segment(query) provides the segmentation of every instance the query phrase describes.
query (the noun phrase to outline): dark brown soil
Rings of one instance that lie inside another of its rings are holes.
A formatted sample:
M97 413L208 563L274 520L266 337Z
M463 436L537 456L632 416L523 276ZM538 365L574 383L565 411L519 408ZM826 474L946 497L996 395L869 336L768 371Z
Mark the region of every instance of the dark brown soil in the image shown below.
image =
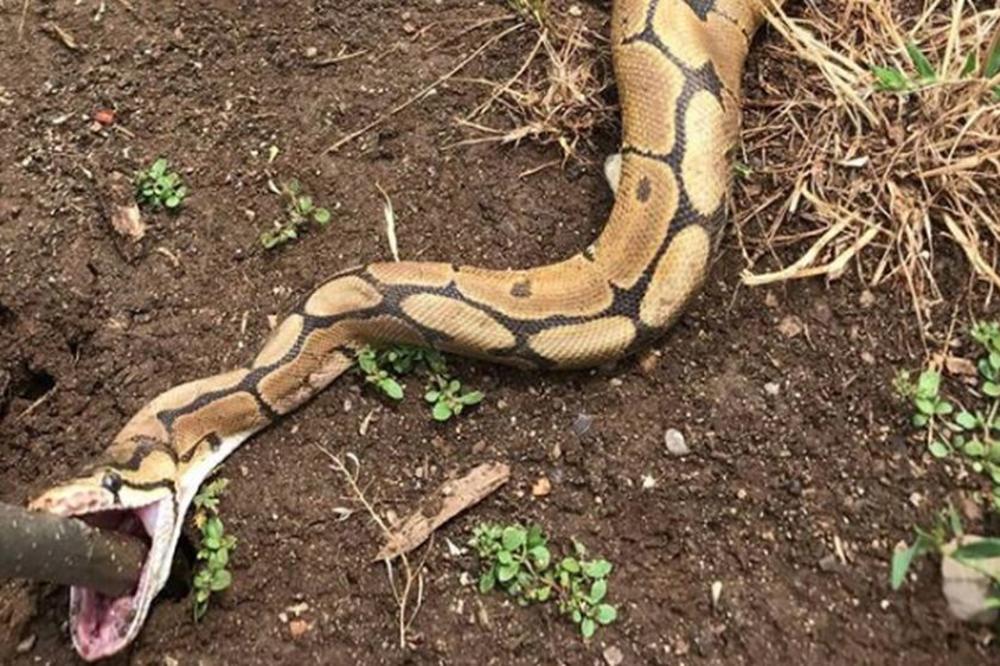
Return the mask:
M917 581L898 594L889 591L887 562L893 545L941 504L944 477L907 442L891 376L923 358L905 299L887 290L865 309L850 278L829 286L810 281L759 291L737 287L743 260L728 235L704 293L652 355L594 373L531 374L455 360L457 374L488 394L483 406L445 426L431 422L415 381L401 406L388 406L352 375L233 455L221 472L232 480L223 516L240 541L233 563L235 583L197 625L186 589L176 583L160 598L134 647L116 663L535 664L596 664L610 645L622 651L625 664L695 663L970 664L997 658L988 635L949 619L932 564L919 564ZM482 101L483 88L455 80L333 156L324 147L437 78L501 28L499 23L466 32L474 22L503 13L503 3L460 0L130 3L32 2L19 40L21 1L7 0L0 11L0 501L23 502L101 451L130 414L167 387L247 361L277 316L313 285L338 269L389 256L382 230L381 182L395 203L402 255L496 266L531 265L573 253L597 233L612 202L597 165L616 143L610 126L583 155L593 163L517 179L518 174L560 156L557 146L441 148L460 136L453 119ZM587 645L549 609L522 609L460 584L460 572L474 567L471 557L449 558L445 538L460 544L479 520L538 520L558 542L575 537L616 564L610 592L622 618ZM362 511L339 523L332 508L357 504L315 445L359 456L362 484L380 509L404 514L443 479L487 460L512 466L512 482L440 532L427 557L427 585L408 651L397 648L396 607L382 566L370 564L381 537ZM181 215L148 214L149 234L137 245L115 234L108 219L111 174L145 166L161 154L180 166L194 191ZM0 588L2 649L34 635L26 654L0 653L9 663L71 663L65 590L40 586ZM268 178L299 178L318 201L336 209L331 226L270 254L254 250L257 235L279 215L281 203L266 187ZM503 80L515 72L533 38L524 31L508 38L461 74ZM279 614L302 601L310 628L296 640ZM691 455L670 457L663 446L668 427L685 433ZM590 27L606 31L604 3L583 6ZM114 127L91 129L94 112L115 109ZM788 338L777 325L788 316L800 318L802 333ZM530 487L543 475L553 484L550 496L534 499ZM315 66L343 50L367 54L331 66ZM756 66L748 77L750 97L767 96L753 81L764 72ZM714 580L724 586L717 608L710 599ZM61 43L56 26L74 38L76 51ZM282 148L273 165L266 162L271 144ZM839 539L847 562L831 557Z

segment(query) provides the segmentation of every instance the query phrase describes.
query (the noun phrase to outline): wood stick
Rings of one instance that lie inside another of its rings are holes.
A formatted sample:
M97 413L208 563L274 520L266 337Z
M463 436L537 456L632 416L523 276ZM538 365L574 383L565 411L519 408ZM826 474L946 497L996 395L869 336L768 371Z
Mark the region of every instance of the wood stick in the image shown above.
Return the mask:
M88 587L110 596L119 596L130 592L138 581L148 548L140 539L126 534L95 528L78 519L61 517L44 512L30 511L22 507L0 503L0 578L21 578Z

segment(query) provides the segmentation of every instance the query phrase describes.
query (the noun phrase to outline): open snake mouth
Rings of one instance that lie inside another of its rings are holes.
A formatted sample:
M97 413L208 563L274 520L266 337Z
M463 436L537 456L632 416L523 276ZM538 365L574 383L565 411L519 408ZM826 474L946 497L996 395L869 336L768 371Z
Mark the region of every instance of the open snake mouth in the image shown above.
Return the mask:
M150 546L136 586L127 594L120 596L109 596L89 588L73 586L70 591L70 628L73 642L81 657L88 661L94 661L111 655L123 649L137 634L147 614L152 600L164 583L169 572L173 552L174 510L172 500L168 497L143 506L126 509L113 509L75 515L92 526L124 533L142 539Z

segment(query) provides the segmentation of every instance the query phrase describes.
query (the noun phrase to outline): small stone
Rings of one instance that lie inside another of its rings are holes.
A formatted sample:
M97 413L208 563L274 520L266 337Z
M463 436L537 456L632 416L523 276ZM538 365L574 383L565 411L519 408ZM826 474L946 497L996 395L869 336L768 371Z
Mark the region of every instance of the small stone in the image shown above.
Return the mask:
M574 4L569 7L568 10L569 15L576 17L582 16L582 10L578 5Z
M662 355L656 350L650 350L641 357L639 361L639 366L642 372L648 376L653 374L659 363Z
M656 479L652 476L647 474L642 476L641 483L641 488L648 490L655 488L657 485Z
M593 423L593 416L585 413L579 413L573 421L571 428L574 433L578 436L582 436L589 431Z
M310 630L312 625L306 621L301 619L295 619L288 623L289 632L292 638L297 640L306 634Z
M832 553L825 556L819 560L818 565L821 571L828 572L836 571L839 567L839 562L835 554Z
M94 120L104 126L109 126L113 124L115 120L115 111L108 109L100 109L94 113Z
M876 360L873 354L867 351L863 351L860 355L861 361L868 365L874 365Z
M667 430L664 436L664 440L667 451L671 455L680 457L689 454L690 451L683 434L679 431L671 428Z
M980 624L992 624L997 620L998 610L990 607L990 601L993 596L993 583L990 577L981 572L966 566L950 556L959 545L966 545L982 540L982 537L967 534L960 539L954 539L942 547L941 571L942 589L952 615L960 620ZM976 563L978 567L995 576L1000 576L1000 557L978 559Z
M163 662L164 666L179 666L179 661L175 658L166 654L163 658Z
M736 495L739 500L745 500L748 495L747 491L745 489L741 488L739 490L738 488Z
M408 21L403 23L402 28L403 32L407 34L411 34L415 33L417 29L415 25L411 22Z
M773 397L778 395L780 392L780 384L776 382L769 382L764 385L764 392L768 395Z
M778 330L786 337L792 338L801 334L804 330L804 326L801 319L794 315L786 315L778 325Z
M869 290L863 290L859 297L859 304L864 308L869 308L875 303L875 299L873 293Z
M765 305L770 308L777 308L779 304L776 296L773 292L769 291L765 295Z
M538 497L543 497L549 495L551 492L551 483L547 477L541 476L534 484L531 491L533 496Z
M713 609L717 607L720 600L723 588L723 585L721 581L714 581L711 585L711 597Z
M313 46L309 46L304 51L304 56L308 59L315 58L318 54L318 49Z
M690 649L690 645L687 641L682 638L678 638L673 646L673 651L675 655L681 657L685 656L689 653Z
M608 666L618 666L624 662L624 656L621 650L616 646L608 646L603 652L604 659Z
M916 508L920 508L924 498L919 492L914 492L909 495L909 503Z
M35 644L37 638L35 634L31 634L17 644L15 649L18 654L24 654L32 650Z

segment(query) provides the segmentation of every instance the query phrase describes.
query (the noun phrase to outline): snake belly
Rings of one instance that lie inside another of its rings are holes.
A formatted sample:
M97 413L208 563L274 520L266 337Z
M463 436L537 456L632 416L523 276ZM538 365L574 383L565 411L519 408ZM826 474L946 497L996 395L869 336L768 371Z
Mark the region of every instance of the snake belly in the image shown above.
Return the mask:
M147 537L151 548L135 591L113 599L86 588L71 588L70 622L73 644L82 658L93 661L121 651L138 635L154 598L166 582L186 511L201 482L244 440L315 395L353 365L353 352L365 344L409 343L524 368L567 368L592 366L626 355L659 336L676 318L704 280L716 231L723 225L730 170L728 155L738 136L740 79L749 43L762 18L753 0L614 0L612 14L612 56L621 105L623 131L621 173L613 210L600 238L577 255L554 264L521 270L493 270L450 263L376 263L342 272L315 289L277 326L250 365L178 386L154 398L128 422L102 456L76 477L45 492L31 506Z

